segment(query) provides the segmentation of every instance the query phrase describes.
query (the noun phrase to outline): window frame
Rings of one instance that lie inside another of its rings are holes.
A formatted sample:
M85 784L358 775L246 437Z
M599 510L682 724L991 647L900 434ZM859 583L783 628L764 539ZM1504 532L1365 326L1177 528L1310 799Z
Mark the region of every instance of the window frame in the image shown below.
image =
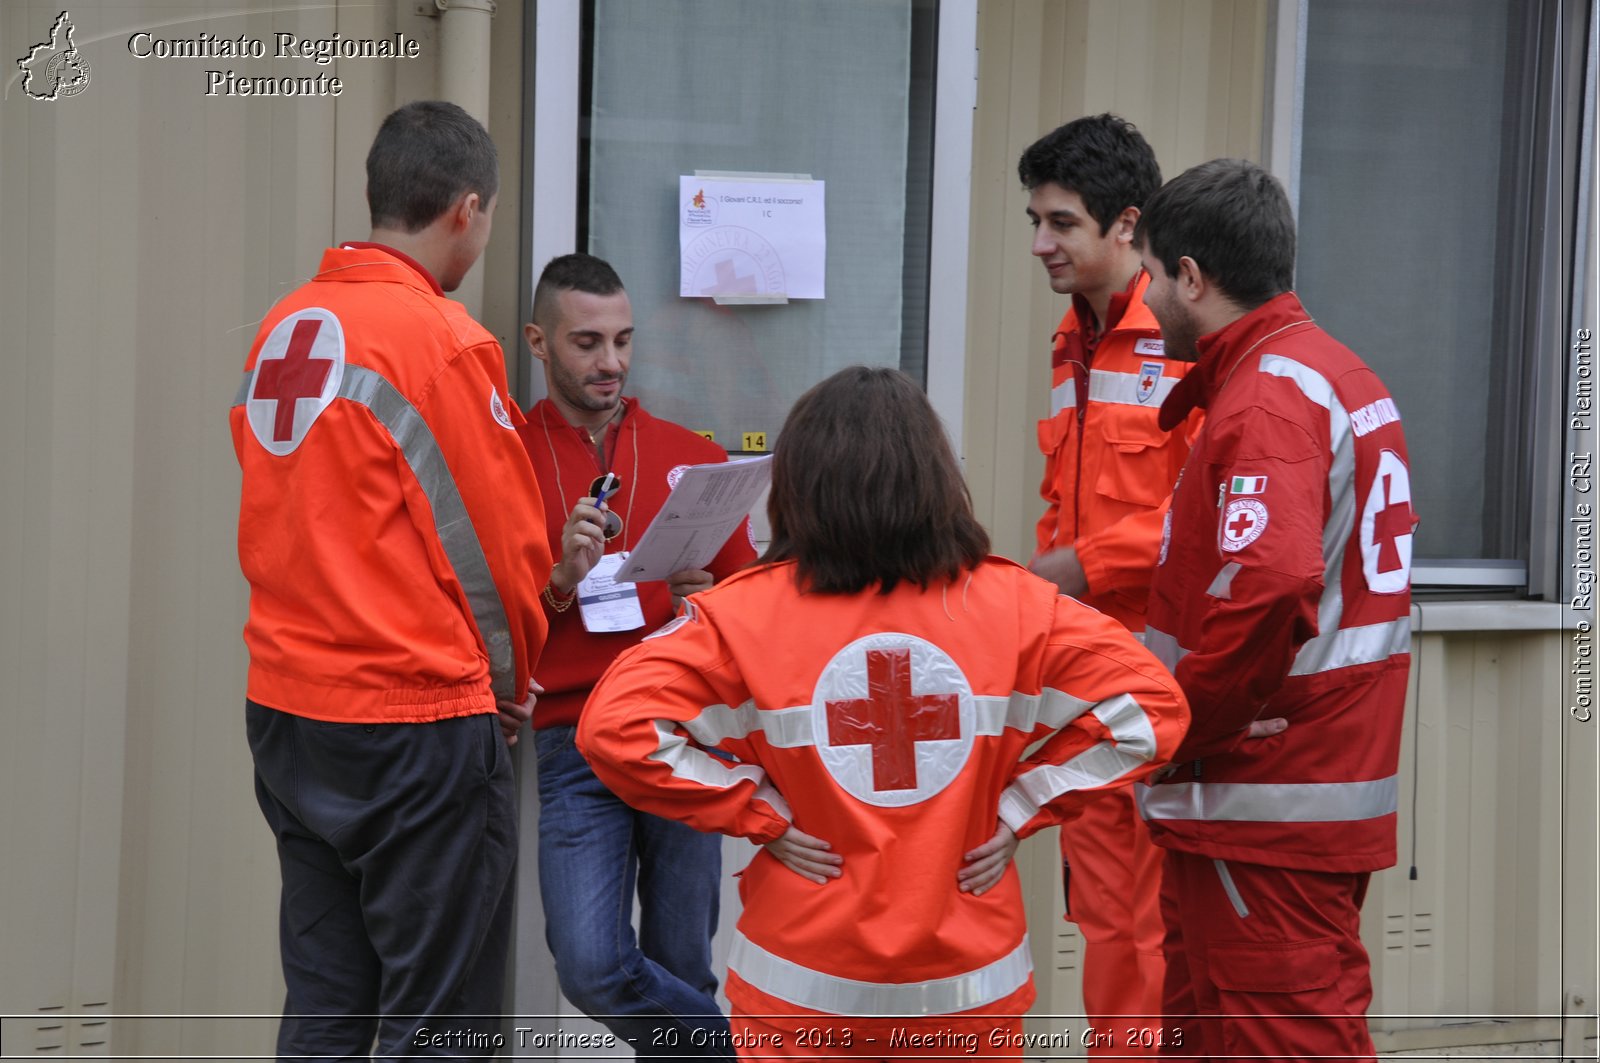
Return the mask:
M938 0L933 129L932 187L927 292L926 389L958 455L963 453L971 175L977 78L977 0ZM580 200L580 115L582 95L582 0L535 0L526 113L533 116L524 192L526 231L523 260L525 312L530 312L538 264L577 249ZM525 349L519 356L520 403L531 405L542 379Z

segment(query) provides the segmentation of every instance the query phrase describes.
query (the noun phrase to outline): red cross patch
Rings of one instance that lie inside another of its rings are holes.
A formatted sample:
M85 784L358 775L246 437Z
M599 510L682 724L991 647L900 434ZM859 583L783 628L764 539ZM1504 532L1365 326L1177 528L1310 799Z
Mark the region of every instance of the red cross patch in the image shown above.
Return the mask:
M1224 512L1221 528L1221 549L1228 552L1237 552L1257 540L1264 532L1268 524L1269 516L1266 504L1255 498L1236 498L1229 502Z
M868 804L893 807L915 804L936 795L957 777L969 758L974 739L974 707L970 685L954 660L938 646L909 634L883 633L858 640L837 653L820 676L813 698L813 732L819 754L830 775L849 793Z
M345 362L345 347L341 323L331 312L321 308L307 308L285 317L273 329L261 346L252 375L246 406L246 418L258 443L272 454L283 456L293 452L340 390Z

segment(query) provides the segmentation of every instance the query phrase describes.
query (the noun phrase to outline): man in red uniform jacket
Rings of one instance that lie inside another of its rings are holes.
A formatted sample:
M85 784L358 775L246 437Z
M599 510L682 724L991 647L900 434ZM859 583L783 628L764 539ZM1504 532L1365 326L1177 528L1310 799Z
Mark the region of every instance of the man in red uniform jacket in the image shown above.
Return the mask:
M602 584L661 508L684 466L727 460L723 448L680 426L653 417L634 399L623 395L632 354L634 327L629 298L611 265L588 254L571 254L551 260L541 275L525 336L533 354L544 366L548 397L529 410L529 423L519 430L543 492L552 555L558 558L544 597L551 635L535 672L543 691L533 719L540 795L539 868L547 937L562 990L570 1001L631 1043L639 1056L679 1052L692 1043L703 1056L728 1056L728 1024L717 1007L710 949L717 922L720 885L720 838L628 807L599 781L574 746L575 728L591 689L616 656L671 619L675 600L706 588L756 558L747 521L705 569L682 570L663 582ZM630 924L636 882L640 912L638 937Z
M1146 644L1173 670L1192 705L1193 724L1174 758L1177 774L1139 795L1156 842L1169 850L1162 901L1169 923L1167 1021L1186 1026L1183 1051L1213 1058L1372 1058L1365 1018L1372 993L1368 958L1359 938L1359 911L1371 872L1394 864L1399 748L1409 657L1409 573L1414 525L1406 448L1398 410L1378 377L1358 357L1318 328L1290 288L1294 261L1294 219L1281 185L1257 165L1238 160L1218 160L1191 169L1162 188L1147 204L1136 235L1152 280L1145 299L1160 322L1169 356L1196 363L1162 408L1162 424L1172 426L1198 405L1208 414L1174 497L1150 604Z
M1027 214L1035 229L1032 251L1047 270L1052 291L1072 298L1053 343L1052 417L1038 423L1039 442L1047 463L1041 492L1048 506L1037 526L1033 570L1140 635L1167 499L1189 449L1186 431L1167 432L1157 424L1159 406L1189 366L1164 358L1158 325L1141 300L1148 282L1131 239L1143 203L1162 183L1154 152L1136 128L1117 116L1103 114L1066 123L1028 148L1019 161L1019 177L1030 193ZM1163 968L1159 897L1162 857L1136 810L1132 785L1096 793L1079 817L1060 828L1069 918L1077 923L1085 942L1082 987L1084 1009L1097 1029L1136 1024L1130 1017L1160 1015ZM1155 1041L1154 1034L1131 1045L1095 1042L1090 1054L1125 1054Z
M317 276L273 307L261 325L229 420L242 475L238 550L249 583L247 724L260 806L276 836L282 876L281 947L287 995L277 1048L283 1057L367 1058L428 1055L475 1056L497 1036L511 913L516 811L508 745L531 713L530 673L546 628L538 597L550 570L543 506L516 433L499 342L444 293L457 287L488 241L498 182L496 149L482 125L453 104L423 100L386 117L366 159L372 238L325 251Z

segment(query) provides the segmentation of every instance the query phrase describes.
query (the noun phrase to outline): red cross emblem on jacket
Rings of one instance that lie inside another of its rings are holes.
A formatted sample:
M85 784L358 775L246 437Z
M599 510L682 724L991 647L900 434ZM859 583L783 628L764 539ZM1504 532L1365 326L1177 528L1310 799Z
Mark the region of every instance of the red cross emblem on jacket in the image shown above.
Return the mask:
M977 737L976 705L969 680L949 653L933 642L906 633L880 632L854 641L837 651L818 677L811 705L812 740L828 773L844 790L863 802L884 807L902 807L928 800L953 782L966 766Z
M910 649L866 651L869 697L826 702L830 744L837 746L869 744L872 751L874 788L880 791L917 789L915 746L918 741L960 738L959 699L955 694L912 694Z

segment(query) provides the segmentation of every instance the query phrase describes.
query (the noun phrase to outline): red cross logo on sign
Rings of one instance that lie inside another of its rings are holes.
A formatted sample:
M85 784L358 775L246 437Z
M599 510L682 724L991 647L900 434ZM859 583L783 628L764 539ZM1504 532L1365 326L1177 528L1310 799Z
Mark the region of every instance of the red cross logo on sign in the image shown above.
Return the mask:
M1398 593L1408 588L1416 516L1412 508L1408 468L1396 452L1386 449L1380 452L1378 466L1364 505L1360 527L1363 571L1369 589L1376 593Z
M851 794L871 805L900 806L919 802L939 792L954 779L969 756L974 736L973 711L970 686L954 661L939 647L910 635L887 633L856 641L836 655L820 677L814 702L814 731L819 753L831 775Z
M246 406L247 419L260 445L280 457L294 451L318 417L336 395L343 376L344 360L343 333L337 318L324 309L312 308L291 314L274 327L259 351Z

